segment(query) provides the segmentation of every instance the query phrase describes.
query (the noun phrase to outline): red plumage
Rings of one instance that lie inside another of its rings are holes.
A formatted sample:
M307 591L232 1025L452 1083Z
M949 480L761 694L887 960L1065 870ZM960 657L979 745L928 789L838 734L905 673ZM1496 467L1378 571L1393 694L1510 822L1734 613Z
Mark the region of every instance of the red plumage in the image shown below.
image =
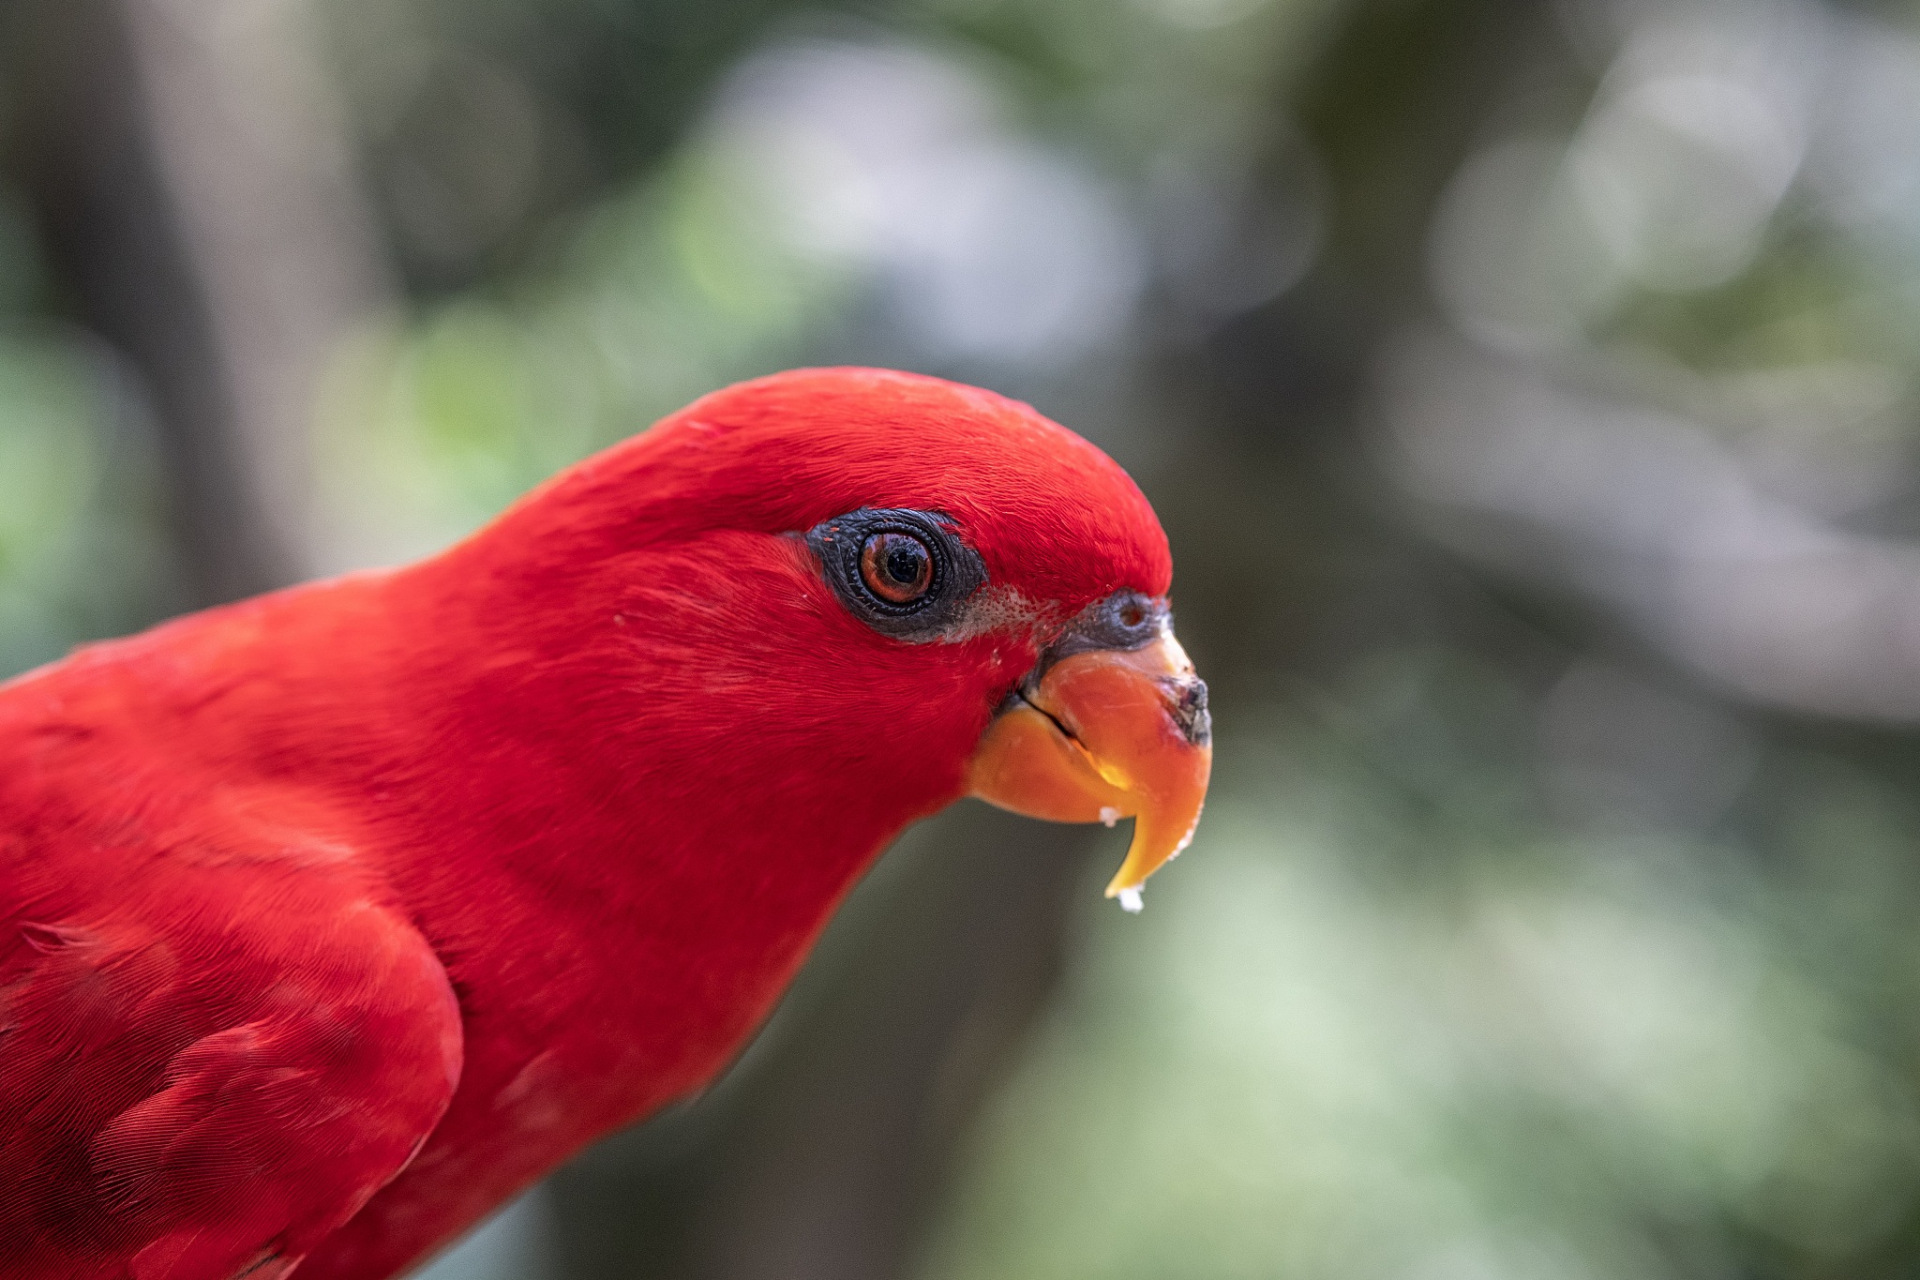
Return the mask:
M896 832L961 795L967 758L995 710L1066 618L1117 590L1163 595L1171 573L1165 538L1138 488L1097 450L1018 403L934 379L859 369L784 374L717 393L547 483L473 538L422 564L298 587L94 647L0 687L0 1275L21 1280L220 1280L234 1276L369 1280L402 1270L596 1137L704 1084L771 1008L837 901ZM915 644L867 627L837 601L801 534L824 520L864 506L939 511L977 551L988 576L971 630Z

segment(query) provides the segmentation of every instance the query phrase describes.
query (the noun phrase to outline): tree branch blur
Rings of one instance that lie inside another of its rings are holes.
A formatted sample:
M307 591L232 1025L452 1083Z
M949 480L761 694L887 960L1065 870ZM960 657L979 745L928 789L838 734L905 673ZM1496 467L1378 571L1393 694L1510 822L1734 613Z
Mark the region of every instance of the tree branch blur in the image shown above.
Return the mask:
M163 446L177 539L193 597L203 604L244 595L300 577L307 563L308 423L316 381L343 328L387 294L346 146L300 0L255 5L217 0L31 0L12 16L18 65L25 85L19 168L39 215L54 264L80 320L123 351L141 377Z
M1765 247L1835 237L1870 246L1911 206L1911 86L1920 49L1894 32L1814 6L1759 7L1718 29L1683 15L1618 17L1599 90L1572 121L1495 133L1459 171L1422 250L1451 336L1416 326L1383 341L1377 379L1389 467L1407 491L1425 500L1427 530L1467 555L1600 605L1665 655L1737 697L1790 711L1874 722L1909 722L1920 716L1920 545L1872 529L1896 515L1907 473L1899 420L1911 413L1899 353L1837 343L1816 319L1799 342L1756 363L1753 336L1818 312L1779 283L1793 269L1791 251ZM1748 106L1710 109L1682 124L1668 95L1677 84ZM1865 316L1883 281L1863 270L1846 305Z
M1920 545L1843 529L1761 485L1738 453L1685 413L1610 395L1588 372L1531 368L1425 334L1406 338L1386 365L1385 396L1395 462L1404 482L1432 503L1430 528L1460 550L1546 584L1572 585L1616 614L1662 651L1740 697L1792 711L1868 721L1905 722L1920 718Z

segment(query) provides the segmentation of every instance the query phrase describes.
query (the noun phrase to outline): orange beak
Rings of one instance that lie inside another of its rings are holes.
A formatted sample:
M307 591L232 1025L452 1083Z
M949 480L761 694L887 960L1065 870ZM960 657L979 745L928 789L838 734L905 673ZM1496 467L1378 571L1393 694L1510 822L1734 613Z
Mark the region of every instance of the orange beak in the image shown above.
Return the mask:
M1047 666L1038 682L1017 692L987 728L968 765L970 793L1012 812L1053 821L1114 823L1119 817L1135 818L1129 854L1105 891L1132 911L1140 908L1140 888L1151 874L1188 845L1200 815L1210 775L1211 745L1205 686L1169 629L1141 648L1073 653Z

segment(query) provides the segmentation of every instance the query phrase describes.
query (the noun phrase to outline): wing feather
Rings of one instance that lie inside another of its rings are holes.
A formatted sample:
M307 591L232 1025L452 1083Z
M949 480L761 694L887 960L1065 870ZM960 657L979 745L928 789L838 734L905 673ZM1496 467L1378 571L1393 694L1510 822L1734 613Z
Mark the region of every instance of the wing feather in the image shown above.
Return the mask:
M0 1275L10 1280L264 1280L285 1270L403 1168L442 1114L458 1079L459 1009L438 959L410 924L372 903L351 873L263 860L162 868L88 906L69 893L67 916L0 921Z

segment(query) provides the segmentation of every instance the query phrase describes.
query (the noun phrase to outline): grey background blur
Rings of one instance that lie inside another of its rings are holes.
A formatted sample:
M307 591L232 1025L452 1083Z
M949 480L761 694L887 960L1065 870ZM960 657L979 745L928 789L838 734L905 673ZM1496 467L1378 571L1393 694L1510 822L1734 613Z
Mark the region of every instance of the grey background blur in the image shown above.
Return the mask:
M1098 897L1125 833L1042 827L966 805L908 835L859 892L768 1031L710 1096L596 1148L436 1266L433 1280L1295 1278L1302 1280L1831 1280L1920 1274L1920 80L1920 8L1782 0L15 0L0 11L0 672L20 671L81 641L312 574L402 560L447 544L549 472L725 381L802 363L889 363L1018 394L1102 444L1141 480L1174 540L1181 633L1216 692L1217 786L1197 842L1128 919Z

